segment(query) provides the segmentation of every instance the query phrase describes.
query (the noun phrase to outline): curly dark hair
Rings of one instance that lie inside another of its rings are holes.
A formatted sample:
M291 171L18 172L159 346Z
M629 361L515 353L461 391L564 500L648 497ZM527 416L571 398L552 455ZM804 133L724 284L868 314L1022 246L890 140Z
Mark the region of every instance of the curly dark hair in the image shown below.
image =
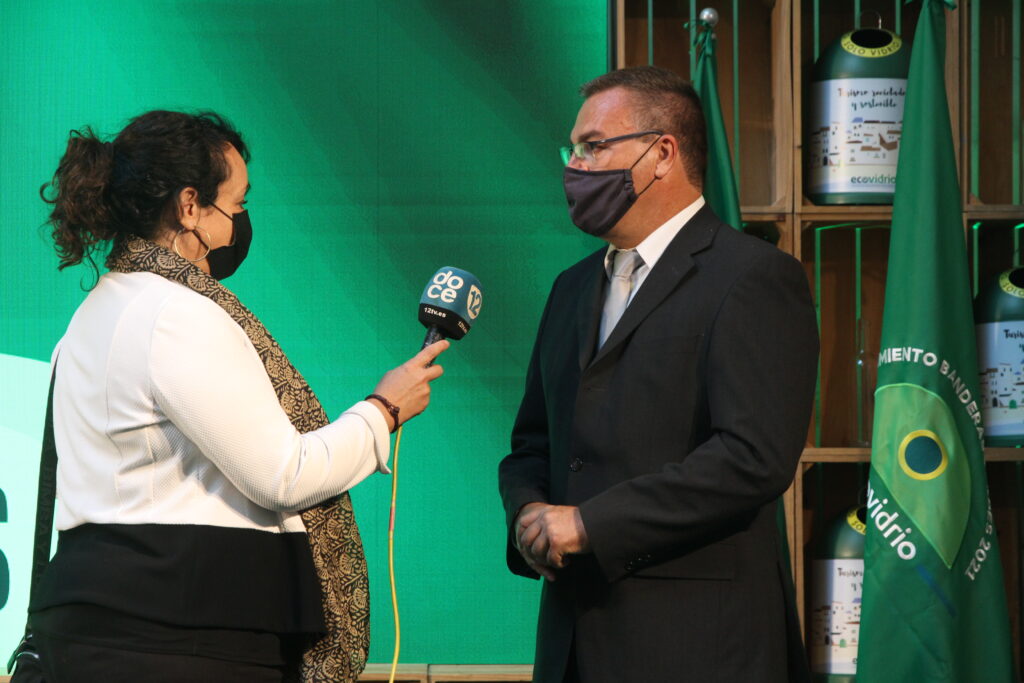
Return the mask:
M702 189L707 160L707 141L706 126L699 97L690 83L674 72L654 66L642 66L619 69L602 75L584 84L579 90L584 99L619 86L634 94L633 114L638 130L656 129L672 135L677 139L684 167L689 181L695 188Z
M229 169L225 156L228 143L234 147L246 162L251 157L239 133L220 115L208 111L195 114L158 110L138 115L110 142L104 142L88 127L71 132L66 150L52 179L41 187L40 194L53 208L48 219L62 269L86 261L98 272L94 257L97 250L133 235L149 239L177 222L177 196L186 187L196 188L200 206L209 206L216 200L218 186L228 177Z

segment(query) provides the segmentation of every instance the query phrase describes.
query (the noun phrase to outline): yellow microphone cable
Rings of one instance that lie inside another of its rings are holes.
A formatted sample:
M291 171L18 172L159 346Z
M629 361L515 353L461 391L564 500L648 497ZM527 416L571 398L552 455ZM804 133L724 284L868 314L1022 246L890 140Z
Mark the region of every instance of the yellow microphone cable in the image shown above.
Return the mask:
M463 337L479 314L482 304L481 284L477 278L467 271L452 267L446 266L435 272L423 292L420 302L419 321L428 328L420 351L434 343L449 337L457 340ZM399 452L403 425L397 424L392 471L392 490L388 536L388 562L395 631L395 644L389 679L389 683L394 683L399 659L401 636L394 564L394 539L398 478ZM388 408L398 422L398 408ZM381 400L382 404L388 407L389 401ZM426 366L434 364L432 359Z
M396 431L396 436L392 469L392 489L390 507L390 516L388 534L388 553L389 575L395 631L395 642L392 662L389 679L389 683L394 683L399 658L401 637L399 612L397 598L394 564L394 538L398 476L398 460L402 431L404 425L400 425Z

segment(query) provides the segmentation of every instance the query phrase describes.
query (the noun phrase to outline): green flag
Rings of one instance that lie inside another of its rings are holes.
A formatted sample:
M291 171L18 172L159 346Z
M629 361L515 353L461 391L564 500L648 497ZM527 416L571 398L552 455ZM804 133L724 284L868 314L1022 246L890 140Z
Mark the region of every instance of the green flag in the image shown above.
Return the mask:
M743 230L738 192L723 121L717 87L717 62L714 51L715 37L713 26L705 20L698 20L699 31L695 34L693 42L697 49L698 55L694 71L693 85L700 98L707 131L708 155L702 194L716 215L724 222L736 229ZM783 499L777 501L776 521L780 542L780 550L786 570L791 573L787 528ZM689 28L695 24L688 23Z
M694 40L698 53L694 75L694 87L701 100L704 117L706 122L708 150L707 165L702 193L711 208L722 221L737 229L742 227L737 185L733 171L717 88L717 71L714 50L715 38L713 28L707 22L699 21L700 29Z
M911 56L892 223L867 505L864 590L858 658L858 680L868 683L903 683L907 681L1008 683L1013 680L1007 607L997 539L992 520L983 455L977 356L959 190L944 81L945 19L943 0L924 0Z
M713 26L704 20L697 20L698 30L693 41L698 53L694 74L693 85L700 98L707 131L708 155L702 194L716 215L724 222L741 231L742 223L738 192L723 121L717 87L717 62L714 51L715 38ZM780 550L786 570L791 573L787 528L783 499L777 501L776 521L780 542Z

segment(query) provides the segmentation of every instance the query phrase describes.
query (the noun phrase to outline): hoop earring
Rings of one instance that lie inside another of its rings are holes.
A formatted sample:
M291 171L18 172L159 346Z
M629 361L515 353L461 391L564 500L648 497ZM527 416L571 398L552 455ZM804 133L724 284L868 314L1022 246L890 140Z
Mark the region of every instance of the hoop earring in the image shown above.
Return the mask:
M202 230L207 236L207 240L205 243L197 234L197 238L206 248L206 252L201 256L195 259L190 259L184 256L179 250L177 242L178 237L185 232L184 228L178 231L175 235L172 241L172 248L177 255L183 259L191 263L196 263L205 259L209 254L211 250L209 243L213 241L208 231L202 228L197 224L194 230Z

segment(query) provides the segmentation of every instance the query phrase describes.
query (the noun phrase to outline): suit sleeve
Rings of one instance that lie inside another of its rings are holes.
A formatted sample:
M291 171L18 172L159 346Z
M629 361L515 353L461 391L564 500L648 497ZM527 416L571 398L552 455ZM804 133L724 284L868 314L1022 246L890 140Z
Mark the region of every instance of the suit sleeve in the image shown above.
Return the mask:
M526 504L534 501L546 502L549 497L549 480L550 476L548 415L539 358L544 331L555 290L560 280L556 279L544 310L528 368L524 393L511 435L511 453L504 458L499 466L499 488L506 514L507 538L507 563L511 572L533 578L540 576L530 569L514 545L512 528L519 510Z
M763 255L735 278L709 329L705 378L711 436L683 457L669 457L660 471L621 482L583 503L579 509L596 557L608 581L620 578L634 569L688 552L729 535L785 491L794 476L806 435L817 369L818 340L816 320L804 271L793 258L776 250Z

